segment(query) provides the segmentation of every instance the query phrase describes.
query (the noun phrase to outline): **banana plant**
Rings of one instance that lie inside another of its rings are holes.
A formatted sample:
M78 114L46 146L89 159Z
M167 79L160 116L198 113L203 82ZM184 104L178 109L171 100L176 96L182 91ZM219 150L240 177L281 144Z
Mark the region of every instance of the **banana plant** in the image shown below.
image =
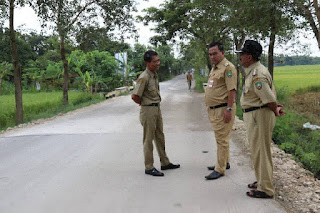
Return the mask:
M129 63L124 60L123 61L118 59L116 59L119 64L123 66L120 67L123 67L125 82L126 85L128 86L135 78L136 73L135 73L133 64L131 63ZM121 53L122 57L123 59L124 57L124 53Z

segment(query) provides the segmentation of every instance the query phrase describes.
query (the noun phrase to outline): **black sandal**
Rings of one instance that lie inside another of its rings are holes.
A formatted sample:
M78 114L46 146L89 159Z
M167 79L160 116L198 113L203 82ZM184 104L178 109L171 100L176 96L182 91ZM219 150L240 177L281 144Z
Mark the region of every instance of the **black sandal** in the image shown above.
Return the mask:
M252 189L256 189L258 185L258 183L256 180L254 183L250 184L248 184L248 188Z
M246 193L247 195L248 196L254 198L273 198L273 196L270 196L265 193L266 192L255 190L249 190L251 191Z

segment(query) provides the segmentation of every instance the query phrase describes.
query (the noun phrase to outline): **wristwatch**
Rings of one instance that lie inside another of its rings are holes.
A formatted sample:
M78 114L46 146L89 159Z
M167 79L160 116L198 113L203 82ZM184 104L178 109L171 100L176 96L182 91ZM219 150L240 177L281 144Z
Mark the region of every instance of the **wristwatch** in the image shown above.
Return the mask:
M227 107L227 110L231 112L232 110L232 108L231 107Z

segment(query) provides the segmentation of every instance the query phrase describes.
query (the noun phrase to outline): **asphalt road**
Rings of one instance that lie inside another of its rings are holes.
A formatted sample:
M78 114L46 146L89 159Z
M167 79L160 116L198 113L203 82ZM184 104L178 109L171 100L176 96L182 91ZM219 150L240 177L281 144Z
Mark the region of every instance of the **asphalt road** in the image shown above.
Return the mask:
M162 97L161 107L164 121L164 130L166 137L166 148L169 158L172 162L181 164L181 169L165 171L165 177L155 177L144 174L144 170L142 146L142 128L139 122L139 106L133 103L130 96L119 97L34 125L30 125L0 134L0 213L49 213L54 212L83 213L87 212L102 213L143 213L147 212L160 213L169 213L246 212L285 212L278 202L272 199L265 200L249 198L244 194L248 191L247 184L255 180L250 160L234 142L230 142L231 156L231 169L227 171L226 176L216 180L207 181L204 177L210 173L206 167L214 164L216 156L216 148L214 135L208 120L205 107L203 94L188 90L184 74L171 80L160 84ZM156 168L160 169L159 157L154 150Z

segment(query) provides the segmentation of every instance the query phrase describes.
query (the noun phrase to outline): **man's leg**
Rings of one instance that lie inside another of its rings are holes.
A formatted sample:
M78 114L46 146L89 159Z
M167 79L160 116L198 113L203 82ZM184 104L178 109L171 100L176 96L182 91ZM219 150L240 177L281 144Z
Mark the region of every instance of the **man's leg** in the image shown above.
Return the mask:
M211 121L213 129L215 133L215 135L217 146L217 159L215 167L215 171L219 172L221 174L225 174L226 166L227 162L231 161L230 160L229 148L230 132L231 132L234 121L235 111L235 106L233 106L232 117L231 121L229 123L225 123L223 118L223 114L225 110L225 107L219 108L215 110L210 110L214 112L213 113Z
M155 107L145 106L141 106L140 115L140 120L141 124L143 127L143 146L144 156L145 170L149 170L154 168L153 163L154 165L153 152L153 146L152 142L154 138L155 126L155 117L154 117L151 109Z
M258 184L257 190L264 192L270 196L274 196L273 177L273 168L271 152L271 144L272 132L275 120L273 112L267 108L243 114L246 127L249 142L250 146L251 155L251 159L253 163L255 174Z
M258 141L260 142L259 147L260 145L260 172L258 181L258 185L257 190L264 192L270 196L274 196L273 175L273 166L271 150L272 137L272 133L275 123L275 116L273 112L267 108L259 110L259 119L257 119L258 124L260 128L259 129L259 136Z
M163 122L160 107L154 107L157 109L156 122L155 139L155 143L158 154L160 158L161 166L165 166L169 164L170 164L170 162L167 156L165 149L165 138L163 130Z

